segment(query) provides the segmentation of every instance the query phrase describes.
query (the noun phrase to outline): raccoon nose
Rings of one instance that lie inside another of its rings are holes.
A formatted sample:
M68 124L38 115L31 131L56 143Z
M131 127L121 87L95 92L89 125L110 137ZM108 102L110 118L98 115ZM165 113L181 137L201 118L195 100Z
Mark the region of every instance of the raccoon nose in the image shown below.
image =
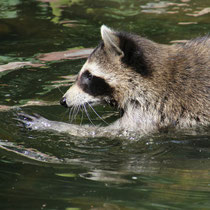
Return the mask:
M66 97L64 97L60 100L60 104L65 107L68 107L66 101Z

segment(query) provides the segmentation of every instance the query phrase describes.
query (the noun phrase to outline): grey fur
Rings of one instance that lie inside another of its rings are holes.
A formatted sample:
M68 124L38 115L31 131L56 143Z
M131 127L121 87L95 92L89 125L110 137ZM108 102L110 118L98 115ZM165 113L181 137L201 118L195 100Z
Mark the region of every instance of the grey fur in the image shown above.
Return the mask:
M67 92L64 96L65 100L67 106L75 106L89 102L94 103L98 103L102 101L115 101L120 109L124 110L123 116L112 124L106 127L82 126L58 123L52 123L53 130L68 132L73 135L92 136L93 132L97 136L110 136L119 135L121 132L126 135L127 131L144 134L161 130L169 127L180 128L193 128L202 125L209 125L210 121L210 40L208 37L198 38L181 45L162 45L136 35L126 33L116 32L102 25L101 32L103 41L94 51L90 56L79 74L76 83ZM94 76L103 79L109 86L112 90L109 95L102 95L92 96L80 88L80 77L87 69Z

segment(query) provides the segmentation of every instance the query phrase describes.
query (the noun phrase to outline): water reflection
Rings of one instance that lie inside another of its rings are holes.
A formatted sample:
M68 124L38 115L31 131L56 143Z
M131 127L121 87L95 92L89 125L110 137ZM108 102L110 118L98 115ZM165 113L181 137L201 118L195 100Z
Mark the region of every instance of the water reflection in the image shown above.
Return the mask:
M23 192L33 188L29 196L34 197L38 192L40 201L49 193L59 201L63 200L63 204L67 205L64 201L69 201L77 206L88 206L91 202L95 206L104 207L103 200L100 195L107 196L110 198L108 203L115 205L120 195L120 201L117 205L126 207L143 207L148 208L152 205L164 207L177 206L183 207L186 202L190 208L192 201L194 205L204 200L203 206L208 206L208 195L210 182L209 171L210 159L204 157L209 157L210 153L210 148L206 138L201 136L199 142L190 138L184 142L175 139L171 141L157 138L153 139L153 142L145 140L133 143L124 142L121 140L85 139L68 139L63 136L57 136L58 142L50 142L51 152L48 147L48 154L57 152L59 155L63 153L57 162L51 155L51 164L46 155L41 154L34 150L35 158L36 162L29 159L28 149L22 150L17 150L17 147L10 148L26 156L26 158L19 159L20 163L15 163L16 167L10 170L8 166L14 165L13 161L16 156L12 153L8 154L6 150L5 155L12 160L10 164L8 161L1 163L2 170L7 165L6 170L1 172L1 178L10 182L10 185L14 192L22 193L23 197L29 197ZM2 192L6 192L8 185L2 185ZM46 199L45 203L52 203L52 199ZM11 182L15 178L17 182ZM129 202L136 201L132 204ZM5 142L4 146L8 146Z
M156 0L152 1L122 0L101 1L81 0L77 1L63 0L42 0L33 1L13 0L7 1L0 1L0 35L1 41L0 54L0 65L7 65L6 71L0 72L0 168L0 209L7 209L99 209L208 209L210 205L209 197L210 193L210 140L209 128L198 131L194 134L173 132L159 135L148 136L130 141L119 139L88 139L78 138L63 134L35 132L19 128L14 119L16 112L22 110L28 113L39 113L48 119L69 122L68 114L58 104L59 99L73 81L84 62L84 59L62 61L65 52L72 52L81 53L81 49L92 48L96 46L99 40L99 26L104 23L114 28L138 33L161 43L168 43L173 40L186 40L207 33L209 29L209 2L205 0L197 1L192 0L162 1ZM96 107L97 111L110 122L118 117L118 113L114 110L102 107ZM21 62L31 64L44 62L42 67L34 66L15 69L8 68L8 62ZM92 112L91 116L95 124L101 124L100 120ZM78 115L73 123L80 123L82 115ZM48 60L38 60L42 56ZM86 117L83 123L89 123ZM57 59L62 53L61 60Z

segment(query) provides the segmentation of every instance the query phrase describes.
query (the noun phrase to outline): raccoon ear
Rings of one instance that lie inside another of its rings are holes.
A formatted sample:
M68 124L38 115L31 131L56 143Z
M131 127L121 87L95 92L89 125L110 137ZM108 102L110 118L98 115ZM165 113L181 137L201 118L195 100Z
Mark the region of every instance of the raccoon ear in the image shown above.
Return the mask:
M120 42L119 38L114 30L111 29L104 25L102 25L101 28L101 33L102 39L104 42L104 46L111 52L115 51L114 52L121 57L123 57L124 53L123 52L120 48Z

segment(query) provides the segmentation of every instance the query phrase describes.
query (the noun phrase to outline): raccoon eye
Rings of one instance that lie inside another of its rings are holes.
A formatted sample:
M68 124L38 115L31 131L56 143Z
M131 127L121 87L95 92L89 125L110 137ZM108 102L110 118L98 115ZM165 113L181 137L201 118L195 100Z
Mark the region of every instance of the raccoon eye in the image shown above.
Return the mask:
M84 72L86 73L84 74L85 76L88 80L92 80L93 76L88 70Z
M92 80L93 76L90 72L87 76L88 79L91 80Z
M91 74L87 69L86 71L82 73L78 82L78 84L82 89L85 92L93 96L99 96L101 95L108 96L112 94L113 90L109 85L104 79Z

